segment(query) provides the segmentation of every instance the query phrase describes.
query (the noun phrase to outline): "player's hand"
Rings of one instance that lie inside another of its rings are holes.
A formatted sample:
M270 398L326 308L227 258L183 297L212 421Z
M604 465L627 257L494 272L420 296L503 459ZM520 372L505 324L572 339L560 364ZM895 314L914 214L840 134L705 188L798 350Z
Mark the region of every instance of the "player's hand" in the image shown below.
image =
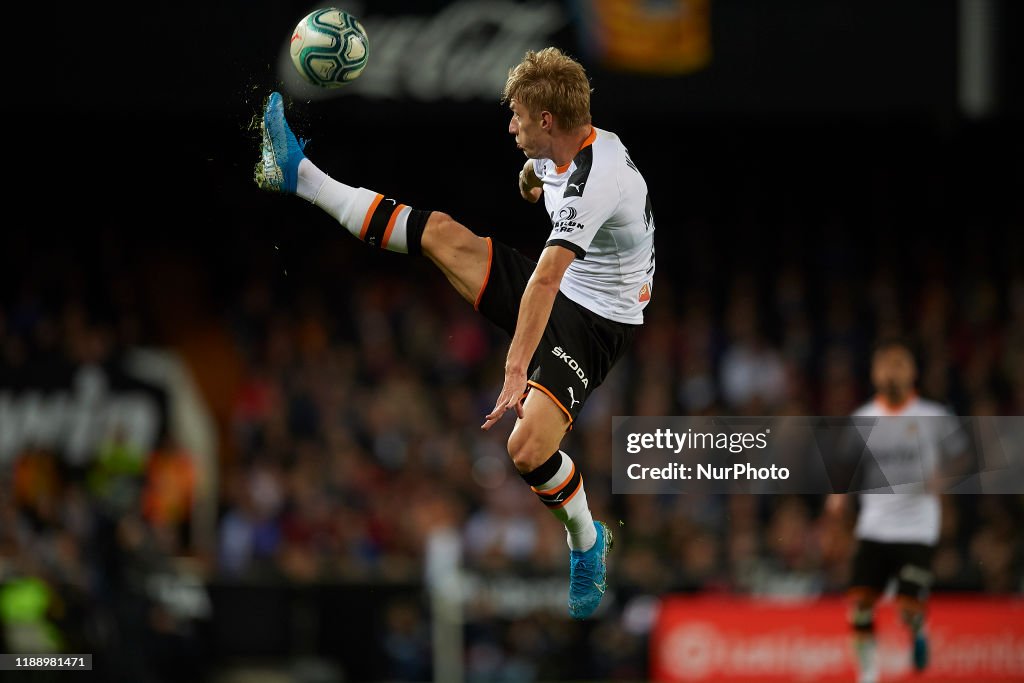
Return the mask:
M527 201L531 203L537 203L540 199L542 195L542 188L531 188L524 191L521 188L521 194L523 198Z
M535 186L531 186L525 170L520 172L519 177L519 190L523 198L530 203L536 203L541 198L543 191L542 187Z
M506 370L504 384L492 412L486 416L486 420L481 429L488 430L499 421L507 410L514 409L518 418L524 418L522 400L527 384L526 373L520 371Z

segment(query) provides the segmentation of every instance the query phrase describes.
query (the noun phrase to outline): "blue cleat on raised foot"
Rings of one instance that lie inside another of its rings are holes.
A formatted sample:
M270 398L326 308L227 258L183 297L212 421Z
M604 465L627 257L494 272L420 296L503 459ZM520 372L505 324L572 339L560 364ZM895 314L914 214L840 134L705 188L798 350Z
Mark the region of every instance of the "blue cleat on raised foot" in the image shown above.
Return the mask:
M598 539L588 551L570 550L570 582L568 604L570 615L576 619L584 619L592 615L599 605L607 587L607 556L613 544L613 537L609 528L602 522L594 522Z
M919 672L924 670L927 667L929 658L929 650L927 637L923 630L919 630L914 635L912 650L912 662L915 670Z
M272 92L265 103L261 124L262 141L261 146L261 160L257 165L255 179L258 186L265 190L288 193L296 193L299 163L305 156L303 152L304 145L296 137L289 127L285 117L282 96L277 92Z

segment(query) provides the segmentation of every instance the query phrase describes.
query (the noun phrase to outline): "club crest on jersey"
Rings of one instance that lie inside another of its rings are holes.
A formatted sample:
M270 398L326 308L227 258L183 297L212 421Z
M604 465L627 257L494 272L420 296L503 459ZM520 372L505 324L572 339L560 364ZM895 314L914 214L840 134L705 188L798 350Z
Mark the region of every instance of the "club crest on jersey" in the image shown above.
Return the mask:
M552 354L567 364L570 369L574 371L582 383L584 388L588 387L589 381L582 369L580 368L579 363L559 346L557 346L552 349Z
M645 283L641 288L638 295L638 302L640 303L648 301L651 299L651 291L649 283Z

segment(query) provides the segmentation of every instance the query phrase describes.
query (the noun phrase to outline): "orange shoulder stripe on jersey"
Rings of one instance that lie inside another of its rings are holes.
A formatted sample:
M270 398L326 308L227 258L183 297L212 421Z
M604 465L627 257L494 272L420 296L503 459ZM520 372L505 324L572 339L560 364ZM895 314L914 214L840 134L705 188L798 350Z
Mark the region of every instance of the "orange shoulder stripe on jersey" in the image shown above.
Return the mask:
M596 139L596 129L592 125L590 134L588 136L581 145L577 153L587 147L593 144ZM573 160L571 160L563 166L556 166L556 173L560 174L565 172L570 166Z
M407 206L403 204L399 204L394 209L385 230L382 240L380 248L384 250L387 246L395 224L400 212Z
M474 302L474 310L478 311L483 296L488 284L492 266L493 254L493 245L490 237L486 237L488 252L487 266L483 282Z
M551 495L555 495L569 484L576 472L575 463L573 463L569 474L559 485L551 489L541 490L536 487L531 486L531 490L538 494Z
M377 194L365 215L359 236L359 240L364 240L372 217L376 209L383 198L383 195Z

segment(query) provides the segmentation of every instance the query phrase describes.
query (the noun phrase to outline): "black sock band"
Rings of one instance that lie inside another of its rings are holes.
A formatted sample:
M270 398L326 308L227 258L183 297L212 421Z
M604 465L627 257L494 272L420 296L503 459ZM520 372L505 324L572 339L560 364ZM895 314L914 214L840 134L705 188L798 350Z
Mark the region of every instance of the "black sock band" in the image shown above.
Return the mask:
M393 199L383 198L374 208L368 223L363 237L364 241L372 248L378 249L382 248L382 243L385 232L392 218L392 215L397 212L399 204Z
M530 472L521 473L521 476L527 484L533 487L541 486L553 478L557 473L561 466L562 461L561 451L556 451L552 456L539 466Z
M850 624L854 632L864 634L873 634L875 629L874 614L873 609L854 606L851 610L849 617Z
M873 634L875 631L874 621L860 624L853 624L852 628L855 633L864 634Z
M550 508L562 507L572 498L582 485L582 477L579 470L574 467L568 480L550 491L534 491L543 504Z
M421 255L422 251L421 242L423 233L428 219L432 211L412 209L407 221L407 229L406 236L408 253L411 255Z

